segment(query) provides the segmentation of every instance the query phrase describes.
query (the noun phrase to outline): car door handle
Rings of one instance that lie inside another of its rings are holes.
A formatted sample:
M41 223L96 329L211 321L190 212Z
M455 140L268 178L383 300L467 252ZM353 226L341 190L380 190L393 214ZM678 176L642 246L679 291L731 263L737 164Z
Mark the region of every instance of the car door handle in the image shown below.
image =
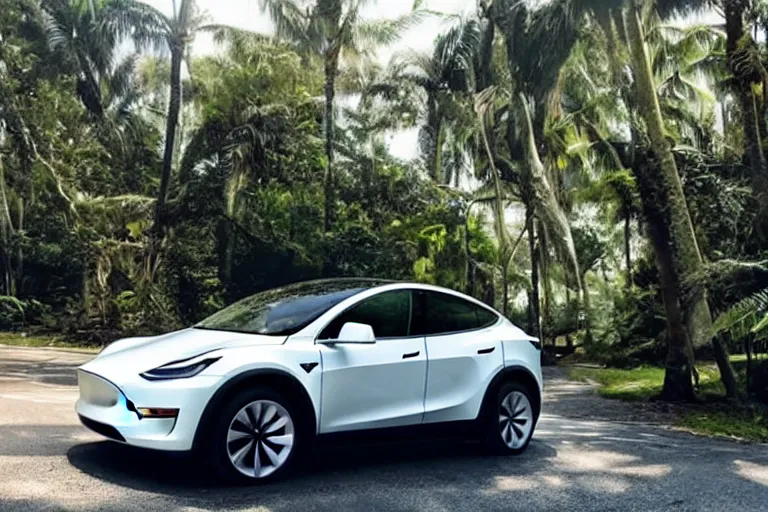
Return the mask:
M417 352L407 353L403 355L403 359L406 359L416 357L420 354L420 351L415 351Z
M495 347L491 347L489 348L481 349L476 353L481 354L488 354L494 351L495 349Z

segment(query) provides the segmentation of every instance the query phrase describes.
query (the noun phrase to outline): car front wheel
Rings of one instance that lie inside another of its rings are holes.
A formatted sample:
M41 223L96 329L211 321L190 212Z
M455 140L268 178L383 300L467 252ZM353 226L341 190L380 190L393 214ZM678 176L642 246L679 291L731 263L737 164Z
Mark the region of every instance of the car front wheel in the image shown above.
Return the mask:
M242 482L261 483L278 477L291 469L302 446L302 438L296 414L297 410L289 400L277 391L267 388L259 388L242 392L222 408L221 413L216 420L211 447L214 453L211 454L215 462L217 473L228 480L238 480Z

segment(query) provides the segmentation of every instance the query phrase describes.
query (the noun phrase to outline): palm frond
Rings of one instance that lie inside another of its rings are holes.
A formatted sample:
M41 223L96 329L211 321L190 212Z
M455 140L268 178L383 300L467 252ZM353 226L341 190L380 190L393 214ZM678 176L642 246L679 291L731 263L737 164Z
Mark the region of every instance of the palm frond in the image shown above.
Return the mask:
M41 14L41 15L46 36L49 48L53 51L63 50L69 47L69 38L67 34L67 30L51 13L44 9Z
M114 99L126 96L130 91L134 82L135 71L138 58L137 53L126 57L120 62L106 79L110 97Z
M198 32L211 34L216 44L226 44L230 45L241 41L257 43L267 42L272 39L269 35L251 31L240 28L222 24L205 24L197 27Z
M568 259L576 276L580 276L578 259L572 234L568 220L549 181L546 171L538 153L533 132L533 126L527 99L521 93L520 98L522 124L526 127L525 138L526 155L536 204L536 213L541 219L552 236L551 240Z
M353 39L358 47L367 48L381 46L388 46L397 42L405 32L419 25L430 14L421 10L417 10L406 14L392 20L387 20L365 21L359 23L352 29L354 30Z
M764 289L749 296L735 304L716 318L713 327L716 332L721 332L728 331L738 336L748 332L756 333L764 330L768 323L768 289Z
M164 53L169 51L170 37L174 30L171 20L158 10L145 3L138 0L112 0L105 8L101 14L101 24L104 29L121 37L131 39L139 50L151 50L157 53Z
M296 43L301 47L308 49L319 42L314 40L319 34L311 28L312 21L311 11L308 5L301 0L259 0L262 12L267 13L275 26L275 36L277 40Z

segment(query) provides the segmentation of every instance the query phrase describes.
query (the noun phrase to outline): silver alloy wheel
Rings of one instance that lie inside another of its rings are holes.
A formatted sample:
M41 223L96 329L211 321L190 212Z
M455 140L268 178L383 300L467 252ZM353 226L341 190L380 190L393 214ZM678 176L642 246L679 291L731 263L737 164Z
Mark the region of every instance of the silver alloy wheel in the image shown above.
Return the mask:
M533 427L533 411L528 397L523 393L519 391L511 391L501 402L499 409L499 426L502 439L507 446L512 449L519 449L525 445L531 435Z
M236 469L246 476L254 478L263 478L273 473L283 465L291 454L294 442L294 424L287 410L280 404L267 400L257 400L246 405L237 413L231 422L228 431L226 445L230 460Z

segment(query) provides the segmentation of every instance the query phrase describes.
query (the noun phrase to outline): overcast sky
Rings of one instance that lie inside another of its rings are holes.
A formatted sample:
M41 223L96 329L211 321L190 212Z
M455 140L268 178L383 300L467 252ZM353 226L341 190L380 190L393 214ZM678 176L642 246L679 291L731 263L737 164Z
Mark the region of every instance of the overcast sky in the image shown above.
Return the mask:
M269 32L270 24L267 16L261 13L260 0L197 0L197 4L208 16L213 23L224 24L264 33ZM395 18L412 10L414 0L375 0L364 11L364 17L368 19ZM440 22L432 18L406 34L398 47L403 48L428 49L440 28ZM454 13L471 12L476 4L476 0L426 0L423 5L429 9L446 13ZM199 37L195 40L194 51L199 54L209 53L215 50L213 43L209 38ZM142 0L168 14L172 12L173 0Z

